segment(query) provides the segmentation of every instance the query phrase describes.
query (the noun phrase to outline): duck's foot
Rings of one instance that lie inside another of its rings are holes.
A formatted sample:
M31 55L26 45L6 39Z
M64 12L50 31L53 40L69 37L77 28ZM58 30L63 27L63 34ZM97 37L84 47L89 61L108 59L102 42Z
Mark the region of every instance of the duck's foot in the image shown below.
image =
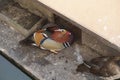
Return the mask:
M52 52L56 54L58 53L58 52L54 50L49 50Z

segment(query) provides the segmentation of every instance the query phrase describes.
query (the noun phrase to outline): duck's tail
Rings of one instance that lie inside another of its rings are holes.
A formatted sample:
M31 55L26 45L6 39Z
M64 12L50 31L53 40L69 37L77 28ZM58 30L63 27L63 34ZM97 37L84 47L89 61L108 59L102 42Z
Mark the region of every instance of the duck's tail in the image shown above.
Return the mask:
M24 45L32 45L33 42L34 44L33 38L32 40L33 36L32 38L33 35L31 35L29 36L24 39L20 41L19 40L19 44Z

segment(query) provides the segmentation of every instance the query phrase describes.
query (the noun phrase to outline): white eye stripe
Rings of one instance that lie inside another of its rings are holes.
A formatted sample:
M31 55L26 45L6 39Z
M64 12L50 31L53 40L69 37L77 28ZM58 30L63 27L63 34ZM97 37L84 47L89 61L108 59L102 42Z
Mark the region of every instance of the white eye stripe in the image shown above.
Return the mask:
M67 30L64 29L58 29L54 31L62 31L60 32L65 31Z
M45 37L48 37L47 34L43 33L41 34Z

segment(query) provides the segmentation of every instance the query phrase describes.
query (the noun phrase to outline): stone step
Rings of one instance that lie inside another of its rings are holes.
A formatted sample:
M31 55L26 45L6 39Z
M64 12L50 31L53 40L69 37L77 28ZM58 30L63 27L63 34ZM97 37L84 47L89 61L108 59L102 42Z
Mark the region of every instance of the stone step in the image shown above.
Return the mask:
M6 22L11 26L17 30L21 33L26 37L27 36L33 32L37 27L41 27L41 24L43 20L43 16L40 16L42 17L36 15L32 13L26 9L22 7L17 3L12 0L1 0L0 3L0 16L1 20L5 21Z
M17 3L13 1L10 1L10 3L9 1L7 5L4 5L0 6L2 9L0 10L0 14L1 13L8 17L12 20L14 21L25 28L26 29L30 29L36 22L40 20L40 17L34 14L33 14L27 10L23 8Z

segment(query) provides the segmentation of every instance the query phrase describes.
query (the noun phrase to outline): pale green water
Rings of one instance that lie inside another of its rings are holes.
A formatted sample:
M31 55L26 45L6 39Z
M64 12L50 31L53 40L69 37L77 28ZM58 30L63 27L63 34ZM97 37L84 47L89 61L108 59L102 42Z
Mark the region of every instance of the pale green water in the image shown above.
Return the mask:
M2 56L0 54L0 80L33 80L29 77L15 66L12 64Z

